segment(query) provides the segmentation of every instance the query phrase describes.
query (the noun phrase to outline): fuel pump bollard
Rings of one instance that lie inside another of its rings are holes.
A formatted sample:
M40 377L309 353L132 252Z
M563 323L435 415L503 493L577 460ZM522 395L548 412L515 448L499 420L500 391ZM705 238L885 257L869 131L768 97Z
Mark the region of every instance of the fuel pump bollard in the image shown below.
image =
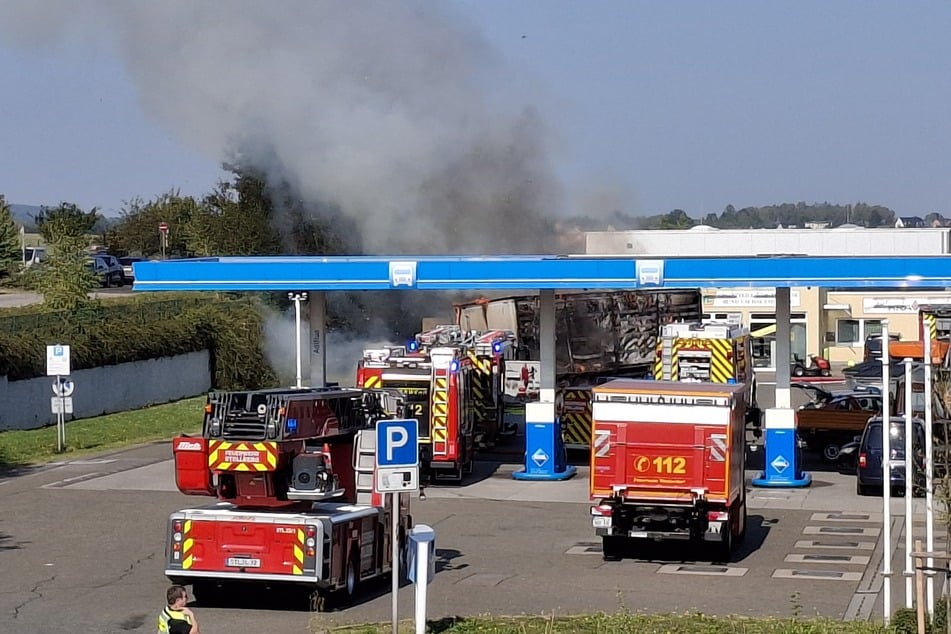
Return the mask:
M801 453L797 439L795 410L787 408L774 408L765 410L764 439L765 444L764 457L764 471L752 480L752 485L758 487L789 488L799 488L811 485L811 475L800 471Z
M432 581L435 576L435 533L433 528L424 524L417 524L409 530L406 546L407 579L415 585L415 634L425 634L427 622L427 587Z
M555 415L555 402L536 402L525 404L525 433L526 439L525 466L523 470L513 473L513 478L520 480L565 480L571 478L577 471L576 467L567 464L567 456L561 432L561 426Z

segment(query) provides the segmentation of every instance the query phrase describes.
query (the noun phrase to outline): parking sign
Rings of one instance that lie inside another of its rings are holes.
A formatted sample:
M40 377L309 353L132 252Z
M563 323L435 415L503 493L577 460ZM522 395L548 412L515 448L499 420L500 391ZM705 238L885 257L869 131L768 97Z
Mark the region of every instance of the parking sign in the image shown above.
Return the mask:
M409 467L418 466L419 455L418 442L418 421L414 419L400 419L398 420L385 420L377 422L377 438L376 449L377 467Z

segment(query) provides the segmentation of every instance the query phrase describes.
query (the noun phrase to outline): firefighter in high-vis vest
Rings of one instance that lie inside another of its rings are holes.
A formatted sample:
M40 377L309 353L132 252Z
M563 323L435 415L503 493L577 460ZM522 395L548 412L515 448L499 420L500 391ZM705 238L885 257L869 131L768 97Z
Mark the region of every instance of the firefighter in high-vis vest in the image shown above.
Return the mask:
M200 634L200 631L197 618L192 610L187 607L187 591L182 585L173 585L167 589L167 604L160 613L158 617L157 630L158 634Z

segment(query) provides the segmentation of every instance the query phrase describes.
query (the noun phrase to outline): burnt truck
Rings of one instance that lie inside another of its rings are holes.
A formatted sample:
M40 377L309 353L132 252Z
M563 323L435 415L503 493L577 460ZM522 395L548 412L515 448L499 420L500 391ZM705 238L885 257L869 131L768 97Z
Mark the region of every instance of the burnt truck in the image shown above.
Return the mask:
M591 388L609 377L646 378L651 376L662 326L673 323L701 321L702 299L699 290L658 289L556 293L555 298L555 317L556 409L563 426L565 444L568 448L587 449L591 440ZM516 333L516 359L505 363L504 399L511 406L538 399L540 346L539 295L481 298L454 304L454 321L464 330L507 330ZM503 432L514 433L514 427L507 423Z

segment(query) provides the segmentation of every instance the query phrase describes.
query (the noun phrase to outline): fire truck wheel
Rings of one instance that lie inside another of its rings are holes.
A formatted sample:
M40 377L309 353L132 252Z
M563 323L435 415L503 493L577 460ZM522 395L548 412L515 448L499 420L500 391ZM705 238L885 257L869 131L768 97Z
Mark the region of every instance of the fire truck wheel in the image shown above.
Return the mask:
M742 519L742 527L739 532L737 536L737 541L741 542L745 539L747 534L748 520L748 506L746 502L745 493L744 497L741 503L742 507L742 511L741 515Z
M352 551L348 561L345 580L345 585L343 590L345 599L348 605L352 604L357 592L359 585L359 564L357 550Z
M734 539L732 521L727 531L725 531L723 540L719 543L715 543L715 561L725 563L729 563L732 555Z
M398 583L401 585L408 583L409 580L408 559L406 548L405 536L401 532L399 540L399 556L398 560L399 566L399 572Z

